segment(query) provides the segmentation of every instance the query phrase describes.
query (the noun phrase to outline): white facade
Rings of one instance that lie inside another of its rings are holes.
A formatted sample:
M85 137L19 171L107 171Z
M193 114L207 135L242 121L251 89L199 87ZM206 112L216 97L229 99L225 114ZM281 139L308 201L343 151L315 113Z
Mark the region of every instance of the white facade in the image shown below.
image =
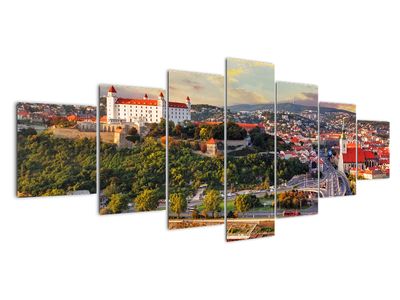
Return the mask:
M115 88L111 86L108 91L107 96L107 124L124 122L141 124L148 123L159 123L162 118L166 119L166 102L162 93L161 92L157 100L148 98L147 94L144 95L143 99L132 99L118 98ZM187 103L169 102L169 120L173 121L176 124L184 121L185 120L191 120L190 110L191 108L190 98L188 96L186 102Z
M186 120L191 120L191 116L190 112L191 108L191 102L189 97L187 97L186 100L186 104L182 103L174 102L169 102L169 121L173 121L175 124L180 123Z

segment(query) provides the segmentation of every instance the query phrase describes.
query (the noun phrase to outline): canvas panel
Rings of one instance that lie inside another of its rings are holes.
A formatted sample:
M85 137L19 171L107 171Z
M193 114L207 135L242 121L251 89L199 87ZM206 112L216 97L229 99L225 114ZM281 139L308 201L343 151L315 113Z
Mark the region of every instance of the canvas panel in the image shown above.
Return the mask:
M360 149L358 160L357 180L363 180L390 178L390 123L386 121L379 121L357 120L358 142Z
M223 151L224 147L224 79L222 75L172 70L168 74L168 156L168 229L175 229L222 224L223 220L224 205L223 201L224 179Z
M96 193L96 110L95 106L40 103L20 102L16 105L17 119L17 197L32 197L66 195L79 195Z
M165 91L160 88L152 88L104 84L99 87L99 133L100 137L99 154L99 177L100 181L99 204L99 214L109 214L150 211L165 209L165 116L166 101L164 96Z
M277 105L276 122L276 126L277 168L276 173L277 187L276 191L277 209L277 217L287 217L318 214L318 196L319 192L318 175L318 165L320 162L318 152L318 89L317 85L278 81L276 84L276 101Z
M356 129L357 125L356 118L356 104L351 104L328 102L319 102L320 134L320 155L323 162L321 166L320 187L320 197L332 197L354 195L356 194L356 176L357 162L356 164L357 153L361 149L357 146Z
M274 235L275 222L274 177L275 128L274 124L275 108L274 102L275 96L274 65L269 63L232 58L228 58L226 62L226 125L227 129L226 146L227 179L226 188L226 237L228 241L244 240Z

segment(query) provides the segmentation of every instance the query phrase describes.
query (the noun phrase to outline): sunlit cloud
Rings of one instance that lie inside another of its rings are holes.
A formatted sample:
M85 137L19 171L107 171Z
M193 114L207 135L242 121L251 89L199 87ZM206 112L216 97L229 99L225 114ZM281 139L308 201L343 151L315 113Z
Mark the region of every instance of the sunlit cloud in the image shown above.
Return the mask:
M320 102L320 107L331 108L339 109L348 111L354 113L356 113L356 105L354 104L339 103L331 102Z
M192 104L207 104L222 107L224 104L224 77L221 75L186 71L170 70L168 74L169 76L169 97L170 101L181 102L185 102L186 97L189 96L191 100Z
M274 66L270 63L231 58L227 58L227 96L228 106L242 104L269 104L274 102L274 90L275 86L274 77Z
M121 98L142 99L146 93L149 99L158 99L158 97L160 93L161 92L165 94L165 90L161 88L140 87L132 86L121 85L117 85L113 84L114 88L116 89L117 93L117 97ZM108 90L112 85L110 84L101 84L100 87L100 97L108 95L107 94Z

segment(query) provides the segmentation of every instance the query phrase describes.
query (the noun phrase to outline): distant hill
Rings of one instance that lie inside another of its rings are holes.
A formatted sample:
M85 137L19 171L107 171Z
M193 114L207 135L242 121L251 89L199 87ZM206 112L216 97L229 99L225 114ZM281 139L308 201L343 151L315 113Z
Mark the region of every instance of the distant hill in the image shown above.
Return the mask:
M242 105L237 105L229 106L229 108L231 112L245 111L268 110L272 110L275 106L273 104L240 104ZM307 106L296 104L288 103L278 104L278 110L283 110L288 111L294 113L298 113L304 110L315 110L316 108L311 106Z
M278 104L277 109L280 110L287 111L293 113L299 113L305 110L312 110L316 111L318 107L314 106L310 106L297 104L289 103L281 103L283 104Z
M353 114L355 115L355 113L351 112L346 110L333 108L325 107L320 107L320 113L333 112L341 112Z
M221 107L216 106L207 104L192 104L191 106L192 110L196 110L200 111L204 108L205 109L219 109L223 110L223 106Z
M238 104L240 105L236 105L228 106L228 108L231 112L248 111L266 110L270 110L274 108L274 105L272 104Z
M274 106L273 104L241 104L239 105L233 105L228 107L231 112L246 111L268 110L272 110ZM282 104L278 104L277 109L279 110L283 110L294 113L299 113L303 111L304 110L313 110L317 109L313 106L309 106L297 104L289 103L284 103ZM353 113L348 111L341 109L322 107L320 107L320 111L321 113L330 112L340 112Z
M191 115L191 119L194 121L202 121L217 120L222 121L223 118L224 108L206 104L192 104L191 108L192 110Z

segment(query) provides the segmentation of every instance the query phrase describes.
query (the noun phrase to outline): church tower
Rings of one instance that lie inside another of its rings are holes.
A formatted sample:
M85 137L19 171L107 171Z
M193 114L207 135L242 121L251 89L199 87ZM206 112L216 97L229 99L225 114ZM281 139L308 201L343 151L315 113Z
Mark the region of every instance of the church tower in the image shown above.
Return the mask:
M339 153L338 169L339 171L344 172L344 165L343 154L346 154L347 152L347 145L348 143L347 138L344 132L344 118L343 120L342 131L339 142L340 154Z
M116 91L114 87L115 86L111 86L108 91L107 94L107 100L106 98L107 106L107 118L109 124L112 119L117 119L115 103L117 100Z

